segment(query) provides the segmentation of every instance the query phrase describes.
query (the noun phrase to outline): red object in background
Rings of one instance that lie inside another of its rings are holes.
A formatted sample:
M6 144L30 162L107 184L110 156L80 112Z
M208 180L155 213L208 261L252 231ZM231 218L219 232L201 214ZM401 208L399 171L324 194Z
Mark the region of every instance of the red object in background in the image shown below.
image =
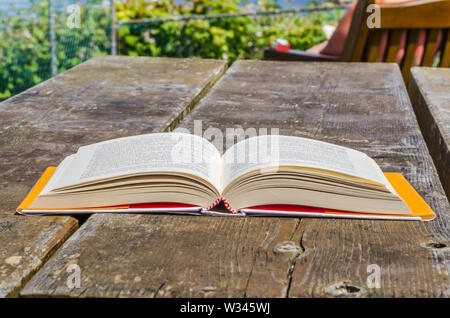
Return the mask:
M283 39L277 39L276 41L269 44L269 48L270 47L278 51L285 52L289 51L290 49L290 44L287 40Z

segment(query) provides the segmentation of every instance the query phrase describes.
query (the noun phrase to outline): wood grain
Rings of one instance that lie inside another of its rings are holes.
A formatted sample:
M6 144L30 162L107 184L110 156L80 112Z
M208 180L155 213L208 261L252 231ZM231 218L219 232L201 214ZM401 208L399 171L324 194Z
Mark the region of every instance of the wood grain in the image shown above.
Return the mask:
M279 128L281 134L309 137L358 149L373 157L385 171L401 172L426 200L438 215L436 220L427 222L276 218L247 218L164 216L141 215L128 217L122 216L94 215L53 256L21 292L21 296L138 296L177 297L183 296L226 297L374 297L449 297L448 267L449 251L448 219L449 205L419 129L397 65L391 64L237 61L179 126L192 129L196 120L202 120L202 130L212 127L223 130L227 128ZM81 289L66 288L67 265L74 261L81 267ZM369 264L378 264L381 270L381 288L371 288L366 284Z
M418 0L414 1L409 1L401 3L383 3L379 4L381 20L381 28L392 29L398 28L402 29L411 27L423 29L438 28L449 28L449 24L450 2L447 0Z
M435 53L439 53L441 67L447 67L450 62L450 47L446 49L445 34L443 40L442 51L437 50L437 33L448 34L450 26L450 0L419 0L402 3L378 4L380 23L380 28L376 30L369 29L367 22L373 11L373 7L367 13L367 8L375 2L371 0L358 0L352 19L349 35L346 40L340 60L348 62L357 62L361 61L374 62L381 62L385 56L385 62L395 62L400 63L405 83L409 78L410 68L414 66L431 66ZM415 61L414 57L418 44L418 35L422 31L428 30L423 59ZM408 32L404 58L400 61L395 61L402 38L402 31ZM386 52L379 52L381 35L383 31L390 33L390 39L387 44Z
M77 220L69 217L26 217L13 214L16 208L47 166L58 164L65 156L75 152L80 146L111 138L165 130L173 127L225 70L226 65L223 61L120 57L98 57L80 65L18 95L0 104L0 203L0 297L16 296L19 290L54 251L78 226Z
M360 61L362 60L367 39L370 33L366 25L368 15L367 10L367 6L374 3L374 0L359 0L354 10L350 27L345 43L341 57L341 60L347 62L356 61Z
M399 49L402 36L402 32L407 31L403 30L391 30L389 36L389 42L386 57L385 62L391 63L398 62L400 63L402 61L396 61L397 57L397 53Z
M384 31L378 30L373 30L371 33L367 46L368 47L367 62L382 62L383 60L383 53L385 52L380 52L381 46L382 37L384 32L388 32L385 29Z
M439 33L442 35L443 30L436 29L432 29L428 31L423 59L422 62L422 66L432 66L434 61L435 55L438 49L438 45L441 45L438 42Z
M299 240L294 235L298 221L289 219L251 218L240 219L225 217L127 215L94 215L80 228L38 273L22 292L22 296L120 297L232 297L255 296L253 293L247 294L249 281L254 277L271 277L266 286L266 290L259 290L258 295L278 297L284 296L286 292L283 288L287 283L290 260L300 248L294 240ZM81 270L81 288L68 289L66 282L71 273L67 269L70 264L77 264Z
M440 62L440 67L450 67L450 29L448 30L446 30L446 34L444 38L445 40L443 44L443 51Z
M446 68L433 68L417 67L412 69L409 87L409 92L416 115L424 137L431 155L437 168L441 181L448 198L450 198L450 69Z
M420 65L420 61L415 61L415 53L417 45L420 30L418 29L412 29L408 31L408 36L405 49L405 56L402 65L402 70L403 78L406 84L407 84L408 80L409 80L410 68L414 66Z

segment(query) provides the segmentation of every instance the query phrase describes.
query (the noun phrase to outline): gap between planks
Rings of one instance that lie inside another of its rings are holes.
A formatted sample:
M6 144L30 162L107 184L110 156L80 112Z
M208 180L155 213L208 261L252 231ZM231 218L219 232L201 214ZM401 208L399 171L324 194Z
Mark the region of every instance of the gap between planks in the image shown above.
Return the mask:
M76 219L76 223L72 225L68 232L64 234L60 241L52 247L42 260L39 265L23 278L19 284L6 295L7 298L21 297L20 292L24 287L55 253L67 240L70 237L89 219L91 215L86 216L79 216L73 217ZM162 132L172 132L178 125L195 107L201 100L214 86L226 72L228 68L227 64L224 64L216 74L214 74L212 79L202 87L200 91L186 106L170 123ZM157 292L155 294L156 297Z

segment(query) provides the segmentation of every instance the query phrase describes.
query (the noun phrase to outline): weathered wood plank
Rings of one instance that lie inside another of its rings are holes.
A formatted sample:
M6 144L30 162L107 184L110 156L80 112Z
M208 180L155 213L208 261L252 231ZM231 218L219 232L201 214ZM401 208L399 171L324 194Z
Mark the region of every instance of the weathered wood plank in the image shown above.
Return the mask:
M14 215L15 209L47 166L56 165L66 156L76 151L79 146L116 137L166 130L173 126L225 70L226 64L221 61L207 60L203 61L193 60L121 57L97 57L24 92L0 104L0 164L1 168L0 219L0 297L17 295L20 288L51 254L78 226L77 220L69 217L27 217Z
M402 172L438 214L438 219L427 223L340 220L302 219L293 235L295 244L301 247L299 255L291 261L292 270L289 281L287 294L291 297L318 296L406 296L417 297L448 296L449 279L448 274L449 245L448 224L449 205L420 132L397 65L389 64L290 63L245 61L235 64L196 109L187 118L181 125L192 128L194 120L202 120L203 128L216 127L223 129L227 127L279 127L280 133L318 139L354 148L363 151L375 159L386 172ZM269 275L254 273L248 283L247 294L257 296L273 281ZM367 288L367 266L371 264L378 264L381 270L381 289ZM276 267L277 260L272 258L271 265Z
M201 120L203 128L214 127L223 130L236 127L279 128L281 133L314 138L359 149L374 157L384 170L402 172L439 215L437 220L427 223L390 221L274 218L236 218L165 216L122 216L94 215L80 228L46 264L21 292L23 296L49 295L70 296L247 296L251 297L358 296L448 296L448 214L449 206L415 119L398 66L390 64L332 63L291 63L259 61L237 61L180 125L192 129L195 120ZM74 261L81 268L81 289L70 289L66 286L67 266ZM369 288L366 284L368 264L378 264L381 270L381 288Z
M66 243L34 277L22 292L22 296L32 296L119 297L206 297L239 297L246 296L247 286L252 273L263 271L272 276L274 282L268 282L268 290L259 292L274 296L284 296L286 291L280 288L287 280L286 265L296 248L290 241L298 221L289 219L251 218L241 219L221 217L169 216L135 215L93 215ZM80 266L81 288L68 288L66 283L72 273L69 267L72 263ZM268 266L276 263L264 262L265 258L278 260L278 266ZM256 257L261 262L255 265Z
M419 122L423 135L438 171L444 189L448 198L450 198L450 69L444 68L416 67L412 69L409 85L409 92L412 104Z

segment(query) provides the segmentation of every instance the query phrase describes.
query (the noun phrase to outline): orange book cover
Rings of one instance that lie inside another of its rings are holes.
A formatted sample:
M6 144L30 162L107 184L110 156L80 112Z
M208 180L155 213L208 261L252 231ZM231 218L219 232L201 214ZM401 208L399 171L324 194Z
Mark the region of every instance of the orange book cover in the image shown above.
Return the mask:
M255 207L250 207L243 210L244 213L238 213L238 215L268 215L325 217L348 218L377 219L421 220L426 221L434 219L436 215L433 211L419 194L400 173L385 173L386 177L399 196L401 197L408 206L412 213L408 216L389 215L332 210L323 208L279 205L270 205ZM114 212L122 213L139 212L186 212L189 214L197 214L202 209L208 215L214 215L214 212L206 211L200 207L185 204L162 202L157 203L139 204L104 207L100 207L73 209L64 211L60 210L55 210L55 215L64 212L71 214L83 213ZM36 214L33 209L29 209L29 207L39 194L50 179L57 167L48 167L44 173L18 207L17 212L24 214ZM52 209L47 209L45 214L51 214ZM217 215L223 215L227 213L217 213Z

